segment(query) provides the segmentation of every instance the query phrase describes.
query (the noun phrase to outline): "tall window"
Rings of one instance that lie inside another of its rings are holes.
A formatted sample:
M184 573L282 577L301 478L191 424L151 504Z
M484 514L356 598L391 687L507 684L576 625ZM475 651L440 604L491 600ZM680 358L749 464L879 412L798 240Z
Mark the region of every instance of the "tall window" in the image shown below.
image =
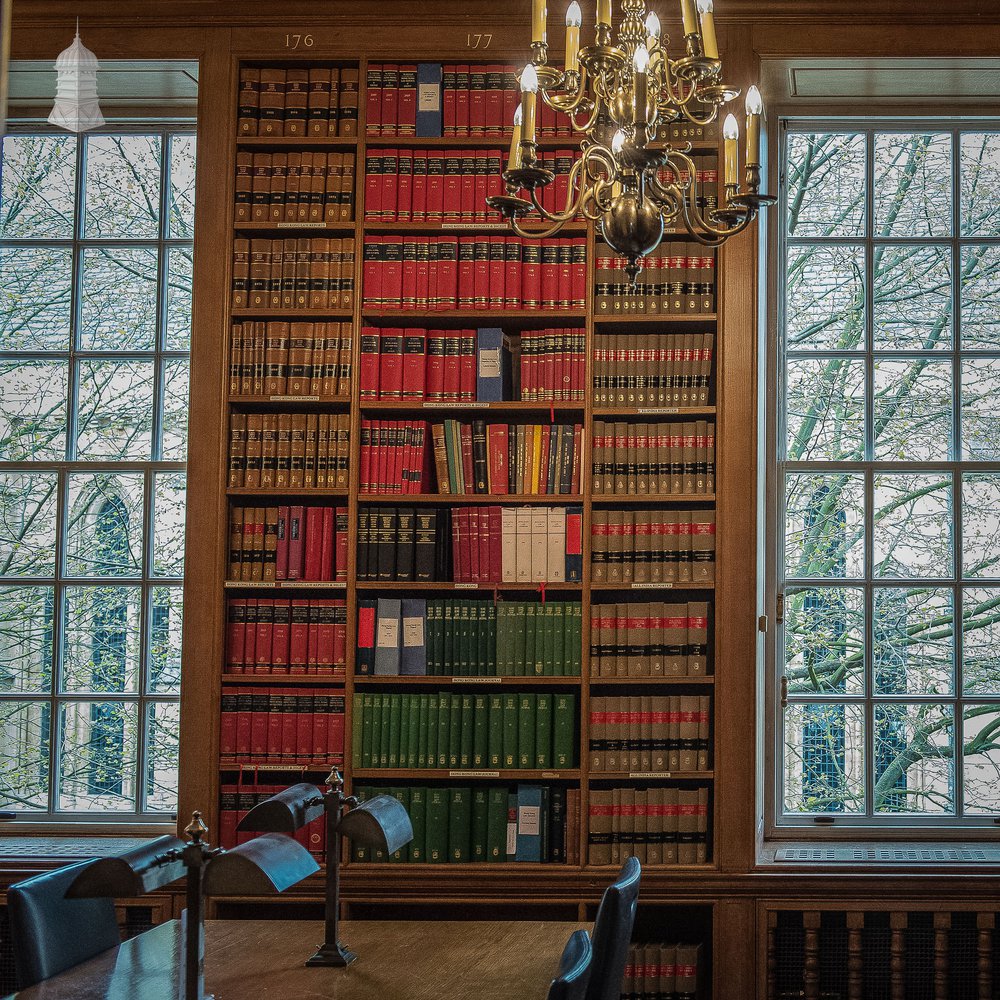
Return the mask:
M784 610L775 645L775 818L778 824L893 825L989 825L1000 812L1000 124L937 123L785 123L781 133L782 212L780 217L778 397L772 516L777 607Z
M38 817L137 818L170 813L176 808L188 379L191 302L195 139L191 129L155 126L81 136L19 131L3 139L0 181L0 808Z

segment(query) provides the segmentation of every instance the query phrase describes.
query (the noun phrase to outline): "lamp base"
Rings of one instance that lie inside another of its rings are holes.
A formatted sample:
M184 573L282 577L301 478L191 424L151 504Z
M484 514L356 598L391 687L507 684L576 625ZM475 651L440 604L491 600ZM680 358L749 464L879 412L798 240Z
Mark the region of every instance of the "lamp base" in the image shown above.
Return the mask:
M355 961L357 956L338 941L331 945L327 944L320 946L316 953L305 962L305 966L345 967Z

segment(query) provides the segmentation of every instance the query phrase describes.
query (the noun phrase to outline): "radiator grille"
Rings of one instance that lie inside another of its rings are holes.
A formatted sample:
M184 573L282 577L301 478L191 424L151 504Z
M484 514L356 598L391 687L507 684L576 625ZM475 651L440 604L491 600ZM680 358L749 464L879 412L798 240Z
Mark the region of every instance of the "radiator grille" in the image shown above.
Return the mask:
M975 848L868 847L853 847L809 847L779 848L775 854L775 860L785 862L834 863L855 863L860 862L894 864L904 864L926 862L979 863L1000 862L1000 848L989 847Z

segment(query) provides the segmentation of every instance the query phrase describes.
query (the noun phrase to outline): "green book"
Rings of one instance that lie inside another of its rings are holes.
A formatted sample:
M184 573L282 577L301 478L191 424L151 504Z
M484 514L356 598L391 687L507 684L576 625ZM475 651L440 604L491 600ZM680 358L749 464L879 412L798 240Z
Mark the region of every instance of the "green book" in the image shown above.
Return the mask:
M440 634L438 625L441 603L440 599L429 599L427 603L426 617L425 621L427 657L426 672L428 676L436 676L440 674L438 645Z
M454 674L461 676L468 676L470 669L470 618L472 610L469 600L461 600L457 612L458 647Z
M356 769L363 767L363 737L364 731L363 694L355 692L352 701L352 728L351 732L352 744L352 766Z
M387 769L390 749L392 704L396 699L395 695L383 694L381 700L382 704L380 717L379 736L379 766Z
M489 608L493 607L492 602L482 600L478 605L478 618L477 645L476 668L474 672L476 676L489 676Z
M542 609L543 620L542 637L542 676L552 676L556 675L554 656L555 642L554 631L556 623L556 602L547 602Z
M399 732L398 767L405 768L411 766L407 763L409 744L410 704L412 696L404 693L401 697L400 727Z
M503 695L503 762L502 767L506 769L516 768L518 764L518 696L514 694Z
M487 842L487 861L492 863L505 862L507 855L507 818L508 808L507 804L508 794L506 787L490 787L488 791Z
M544 676L544 663L543 658L545 623L545 607L538 604L535 608L535 625L533 641L533 656L526 671L529 676Z
M422 740L426 756L424 766L429 769L437 768L438 713L438 694L428 694L428 716L426 726L422 726Z
M509 626L513 631L513 654L511 675L522 676L526 675L527 651L527 616L530 605L525 602L520 602L515 605L510 619Z
M571 676L580 676L582 664L582 603L574 602L569 605L567 636L567 662L569 666L566 673Z
M472 766L475 770L486 768L488 763L489 709L488 695L474 695L473 714L474 718L473 729Z
M372 696L372 727L371 750L371 767L376 768L383 766L380 762L380 754L382 723L382 695L375 692Z
M426 860L431 863L443 863L447 860L449 828L449 790L444 787L430 787L427 792L426 817L425 828Z
M489 788L480 785L474 788L472 794L471 851L471 861L476 862L483 862L487 861L488 839L488 818Z
M552 741L553 767L558 768L575 768L576 757L575 748L575 729L576 699L574 694L556 694L554 700L553 710Z
M351 857L353 862L366 862L370 860L370 847L356 841L351 841ZM373 790L366 786L355 786L353 792L360 804L373 796Z
M390 794L400 802L407 811L408 816L410 812L410 796L411 790L406 787L391 788ZM408 860L408 854L407 847L404 846L390 855L389 860L394 863L401 863Z
M532 766L539 769L552 768L552 705L553 695L546 693L541 693L536 696L535 713L535 762Z
M562 677L568 673L565 660L565 628L566 612L568 606L566 602L557 602L554 606L553 647L553 675Z
M451 704L452 696L446 692L439 692L438 699L437 753L435 767L448 768L449 742L449 737L451 725Z
M461 694L460 742L459 768L468 769L473 767L474 721L474 696L470 694Z
M487 647L484 674L488 676L496 676L498 673L496 661L497 657L497 623L498 605L493 602L487 602Z
M470 843L471 839L471 789L467 787L452 787L450 791L448 834L448 860L453 863L464 863L469 861L471 857Z
M409 769L417 769L418 763L420 728L420 700L422 696L413 694L407 696L408 712L406 751L406 758L405 767Z
M457 477L461 468L460 455L460 450L456 450L456 443L455 439L458 435L458 421L446 420L443 423L448 470L449 492L456 495L464 492L461 488Z
M518 752L516 767L523 769L529 769L535 767L535 694L523 693L518 696L517 723L518 728L517 741Z
M401 731L403 696L399 695L391 695L389 722L388 768L396 768L400 767L399 754L401 745Z
M363 719L359 720L362 727L362 748L360 768L369 768L373 767L372 760L374 710L372 693L365 693L363 697Z
M525 604L524 638L525 646L522 661L519 665L518 676L534 676L534 656L536 629L537 604Z
M512 645L507 624L512 606L509 602L501 601L495 607L495 621L496 637L493 675L500 676L509 676L512 672Z
M409 812L414 835L409 845L408 861L416 863L424 862L426 858L425 846L426 830L426 789L422 786L412 786L410 790L410 799Z
M460 765L462 733L462 695L453 692L450 696L449 726L448 733L448 750L447 767L451 769L458 769Z
M480 621L479 616L483 601L470 601L469 606L469 655L467 672L466 676L478 676L478 650L480 627Z
M441 675L446 676L451 676L457 673L454 666L455 656L454 642L455 634L455 608L456 602L452 600L443 600L442 629L443 640L442 647L442 661Z
M503 700L501 695L490 695L488 707L488 764L490 769L498 769L503 767Z

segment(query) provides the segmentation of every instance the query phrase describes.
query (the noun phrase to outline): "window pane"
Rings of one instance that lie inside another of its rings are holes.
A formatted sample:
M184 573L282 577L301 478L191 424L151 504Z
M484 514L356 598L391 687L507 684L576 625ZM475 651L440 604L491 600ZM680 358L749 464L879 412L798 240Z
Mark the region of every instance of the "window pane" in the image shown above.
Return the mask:
M66 459L66 428L68 385L68 366L66 362L10 361L0 363L0 399L4 400L0 413L0 461L61 461Z
M874 457L876 461L927 461L946 460L950 457L952 436L952 367L950 362L929 361L926 357L897 361L877 360L874 364Z
M807 348L853 350L864 347L864 251L862 247L833 246L800 246L789 248L786 279L786 312L785 329L786 347L791 350Z
M15 577L53 576L55 571L57 490L57 474L51 473L8 472L0 475L0 576Z
M1000 236L1000 149L1000 133L964 133L960 139L961 161L961 192L962 236Z
M0 247L0 351L68 351L70 346L70 319L72 272L72 250L67 247Z
M166 461L185 461L187 456L187 429L189 409L189 360L168 361L164 365L163 428L162 459Z
M52 672L54 592L52 587L0 586L0 691L23 693L46 692L51 689Z
M193 239L194 229L195 172L196 160L196 137L192 135L174 135L170 141L170 168L168 194L169 199L168 236L173 239Z
M80 362L78 408L77 457L86 460L114 461L119 460L149 460L151 456L153 417L154 364L150 361L107 361L85 360Z
M146 809L157 812L166 812L176 810L177 796L179 748L179 705L175 702L154 702L146 705L146 769L144 795Z
M968 577L1000 577L1000 474L975 473L963 476L962 486L963 540L963 576Z
M1000 366L1000 359L975 358L963 362L961 371L962 399L961 432L963 459L973 461L1000 461Z
M166 288L166 349L188 351L190 346L193 251L192 247L179 247L168 250L168 270Z
M161 140L157 135L96 135L86 137L85 218L85 237L90 238L116 238L131 239L154 238L158 235L160 188Z
M864 718L862 705L856 704L805 704L793 703L785 710L784 761L784 808L787 813L855 813L864 811Z
M836 236L860 236L864 234L865 182L865 137L861 135L823 134L791 134L788 140L787 180L788 184L788 234L797 237Z
M68 587L65 592L64 611L65 615L62 672L62 690L74 693L138 693L141 589L134 586L97 586L93 587Z
M963 680L966 693L985 694L1000 694L1000 588L967 588L963 596Z
M154 498L154 532L153 571L155 576L183 577L186 488L186 478L184 473L159 473L155 475Z
M965 246L962 251L961 294L961 330L962 346L966 349L996 350L1000 344L1000 246Z
M1000 814L1000 725L1000 705L972 705L965 707L963 715L964 779L964 791L965 809L972 814Z
M873 252L873 348L925 350L951 346L952 291L951 251L950 247L932 246L893 245L876 247Z
M954 693L954 654L952 590L943 588L876 588L873 594L873 660L875 693L885 695L901 694L942 695Z
M788 474L786 478L786 526L785 555L786 574L790 577L817 578L860 577L863 573L864 560L863 541L864 509L862 476L856 474L818 473Z
M82 349L100 351L152 350L155 346L156 324L158 256L156 250L150 248L85 248L83 255L82 313L80 339Z
M135 812L135 784L137 769L137 707L136 703L95 701L64 703L61 707L61 736L59 752L60 790L58 808L69 811Z
M954 811L953 713L950 705L916 704L876 704L874 711L875 741L875 796L874 807L876 813L949 813Z
M77 136L58 134L49 136L33 135L8 135L3 138L0 198L0 236L9 239L70 239L73 234Z
M882 578L949 577L953 570L951 477L944 473L885 473L874 476L874 521L873 525L874 575Z
M883 133L875 136L874 163L874 235L885 237L896 236L909 237L949 236L952 229L952 209L951 136L946 133L929 134Z
M143 543L143 473L98 473L94 474L71 474L69 478L67 544L67 572L68 576L121 577L141 575Z
M785 658L784 675L791 693L829 693L862 694L864 689L864 597L861 588L835 587L793 589L785 593Z
M865 366L863 360L838 357L788 359L787 365L786 421L787 433L787 457L789 461L815 461L860 460L864 458Z
M51 730L51 714L48 702L0 701L0 730L5 736L0 742L0 807L22 811L44 810L48 809L49 765Z
M183 592L181 587L152 587L152 603L150 623L150 642L149 675L147 679L147 693L179 695L181 661Z

